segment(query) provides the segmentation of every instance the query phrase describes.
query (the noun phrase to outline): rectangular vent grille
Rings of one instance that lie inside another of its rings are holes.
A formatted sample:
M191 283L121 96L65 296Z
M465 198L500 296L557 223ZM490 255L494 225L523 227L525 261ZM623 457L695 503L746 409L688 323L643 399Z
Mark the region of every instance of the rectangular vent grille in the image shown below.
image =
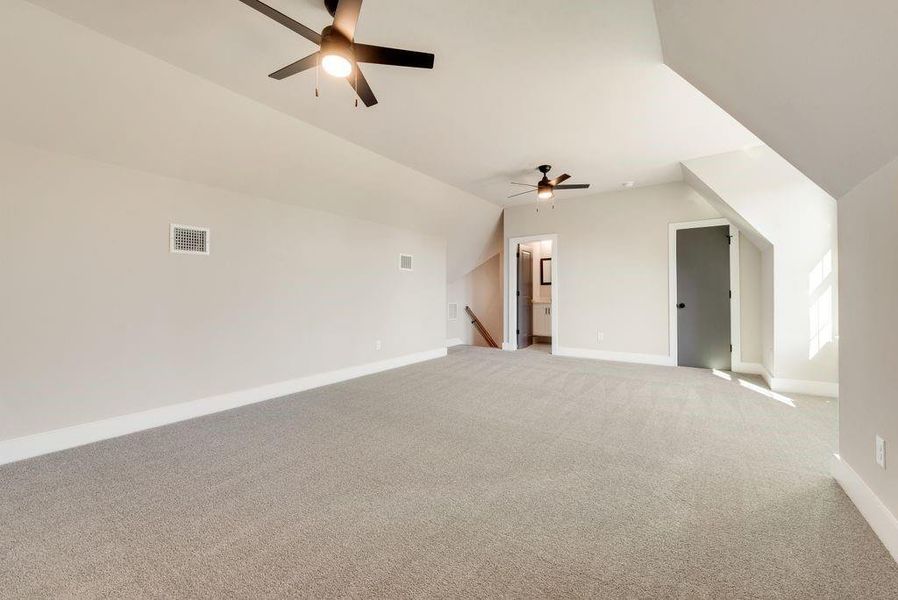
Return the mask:
M413 259L412 255L400 254L399 266L400 270L409 271L413 271Z
M209 255L209 229L196 227L172 224L170 231L170 249L172 253L195 254Z
M456 320L458 316L458 303L448 303L448 320Z

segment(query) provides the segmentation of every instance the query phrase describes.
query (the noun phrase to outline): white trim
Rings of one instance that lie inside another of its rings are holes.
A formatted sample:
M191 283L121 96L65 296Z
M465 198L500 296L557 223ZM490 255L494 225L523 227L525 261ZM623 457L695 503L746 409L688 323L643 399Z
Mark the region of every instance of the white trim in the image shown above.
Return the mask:
M733 364L742 364L741 349L741 287L740 264L740 232L731 224L729 225L730 245L730 288L731 292L730 305L731 333L731 370Z
M384 360L312 375L286 381L176 404L12 439L0 442L0 464L4 464L165 425L246 405L260 402L335 383L416 363L447 356L447 348L438 348Z
M560 347L553 354L570 357L593 359L607 361L644 364L664 366L675 366L670 357L665 355L647 354L609 351L582 348Z
M772 376L765 370L762 375L772 391L780 392L838 398L839 394L839 383L790 379Z
M867 485L863 480L839 455L835 453L831 465L831 474L852 501L894 559L898 563L898 520Z
M680 230L706 227L727 226L732 237L729 247L730 269L730 289L732 293L732 299L730 305L731 342L733 349L731 356L731 364L741 364L741 316L739 312L741 304L741 295L739 281L739 273L738 230L724 217L704 220L669 224L669 356L673 365L678 365L677 296L676 233Z
M761 375L771 390L778 392L838 398L839 388L838 383L791 379L773 376L763 364L755 363L742 363L733 366L732 372L757 374Z
M517 350L517 337L516 333L517 311L516 290L517 292L517 245L524 243L548 240L552 241L552 272L551 299L552 303L551 320L552 335L551 340L551 353L555 355L558 351L559 313L560 313L559 294L560 279L559 275L559 254L558 234L542 234L509 238L507 242L507 259L505 279L506 283L505 340L503 340L502 349L512 351Z
M448 347L452 347L465 344L464 343L460 338L451 338L446 340L446 346Z

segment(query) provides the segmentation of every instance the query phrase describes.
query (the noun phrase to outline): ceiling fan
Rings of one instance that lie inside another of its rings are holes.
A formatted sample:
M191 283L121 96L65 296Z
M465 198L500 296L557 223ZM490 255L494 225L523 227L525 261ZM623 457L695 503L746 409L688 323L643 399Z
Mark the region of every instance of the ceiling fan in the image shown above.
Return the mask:
M540 165L537 170L543 174L541 179L536 185L523 183L511 182L514 185L526 186L533 188L507 197L512 198L536 191L538 199L543 200L549 200L554 198L555 190L585 189L589 188L591 184L563 184L564 181L572 177L568 174L563 174L555 178L550 180L547 175L551 169L551 165Z
M320 65L328 74L335 77L346 78L367 107L373 106L378 102L366 79L359 68L357 63L368 63L418 68L433 69L434 54L357 43L353 40L363 0L324 0L325 7L334 18L333 24L324 28L320 34L258 0L239 0L245 4L320 46L319 50L270 74L269 77L279 80Z

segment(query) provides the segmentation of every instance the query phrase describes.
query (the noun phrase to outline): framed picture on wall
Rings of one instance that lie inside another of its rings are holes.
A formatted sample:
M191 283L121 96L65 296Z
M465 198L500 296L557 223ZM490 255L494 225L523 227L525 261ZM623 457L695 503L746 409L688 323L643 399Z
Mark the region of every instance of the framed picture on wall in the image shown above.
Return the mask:
M552 285L552 279L551 258L542 258L540 261L540 285Z

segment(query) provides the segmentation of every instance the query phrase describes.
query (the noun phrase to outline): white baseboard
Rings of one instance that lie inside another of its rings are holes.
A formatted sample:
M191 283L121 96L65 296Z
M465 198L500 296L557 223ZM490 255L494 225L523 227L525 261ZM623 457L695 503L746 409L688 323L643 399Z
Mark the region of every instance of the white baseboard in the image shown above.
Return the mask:
M837 454L832 459L831 473L852 501L894 559L898 562L898 520L850 466Z
M557 347L554 354L561 356L596 359L600 360L618 362L634 363L667 366L676 366L673 360L670 356L664 355L645 354L621 352L607 351L592 349L564 347Z
M452 347L465 344L464 343L460 338L450 338L446 340L446 346L448 347Z
M308 376L295 379L162 407L7 440L0 442L0 465L25 459L131 433L268 400L327 385L412 364L446 356L447 348L440 348Z
M839 392L839 385L837 383L790 379L778 377L772 377L765 373L764 377L767 382L770 389L777 392L821 396L825 397L838 398Z
M773 376L762 363L743 363L733 363L732 371L738 373L756 374L761 375L771 390L776 392L809 395L838 398L839 387L837 383L791 379Z

